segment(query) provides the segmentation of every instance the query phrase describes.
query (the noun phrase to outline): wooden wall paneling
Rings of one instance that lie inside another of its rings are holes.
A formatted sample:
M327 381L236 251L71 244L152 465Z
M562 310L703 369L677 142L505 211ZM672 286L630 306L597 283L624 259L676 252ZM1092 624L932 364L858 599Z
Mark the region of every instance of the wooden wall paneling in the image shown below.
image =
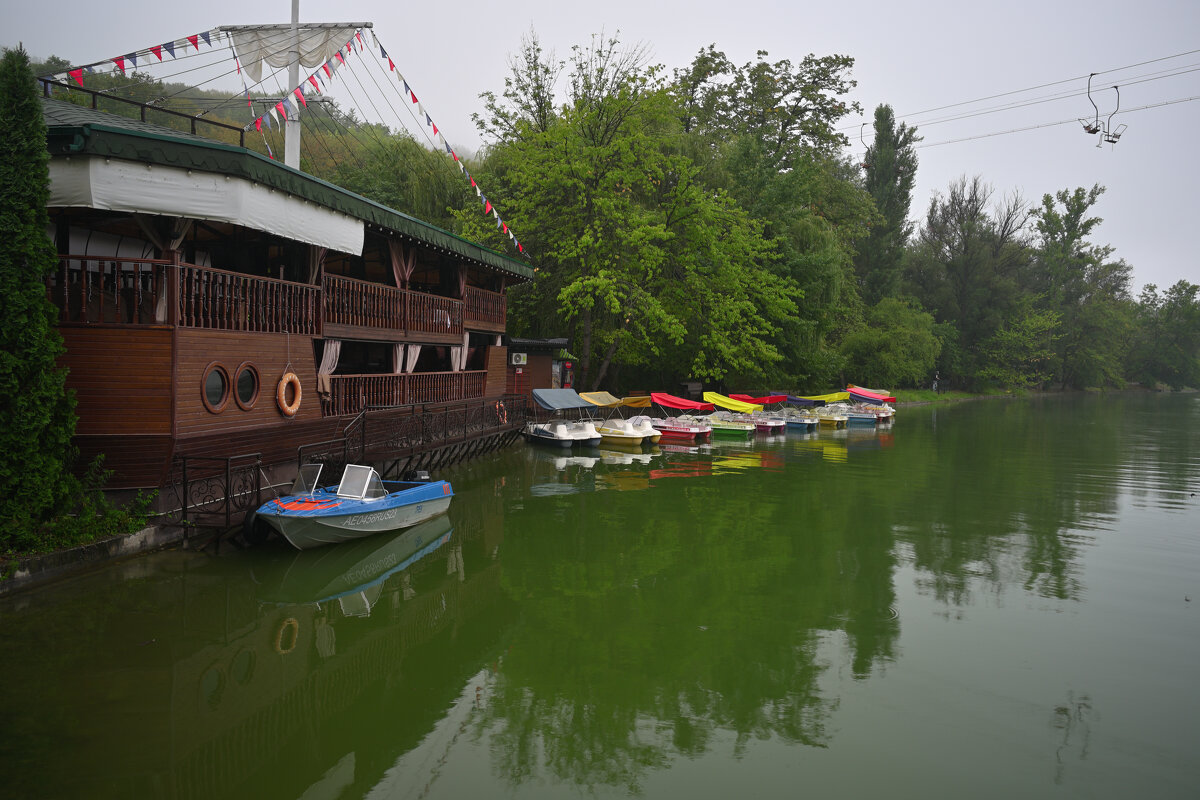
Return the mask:
M169 435L171 431L172 390L171 330L164 328L105 328L98 326L62 326L61 330L67 350L58 362L69 370L66 385L77 394L78 435L131 435L140 434Z
M505 394L508 370L508 348L504 346L488 346L486 357L486 368L487 374L484 394L487 398Z

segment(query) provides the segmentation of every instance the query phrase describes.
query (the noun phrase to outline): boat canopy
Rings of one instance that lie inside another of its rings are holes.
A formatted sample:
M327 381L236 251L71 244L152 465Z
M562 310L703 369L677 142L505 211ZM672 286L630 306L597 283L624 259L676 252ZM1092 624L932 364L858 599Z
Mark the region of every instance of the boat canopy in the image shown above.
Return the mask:
M896 397L890 396L883 392L877 392L850 385L847 392L851 399L860 402L876 405L882 405L886 403L896 403Z
M804 407L820 407L827 404L824 400L815 399L791 395L786 395L788 404Z
M539 406L546 410L555 411L567 409L589 408L593 405L586 401L573 389L532 389L532 396Z
M851 398L848 392L838 392L823 395L813 396L805 396L796 399L802 400L821 401L826 404L830 403L847 401Z
M752 404L769 405L784 403L787 399L787 395L782 393L755 398L745 394L733 393L728 396L733 399Z
M653 403L670 409L681 410L713 411L714 407L712 403L704 402L697 402L665 393L652 392L650 396Z
M581 398L592 405L609 408L622 407L647 408L651 406L651 398L647 396L634 396L622 398L618 398L610 393L601 391L602 392L593 392L579 393Z
M732 411L743 413L749 413L758 411L762 411L762 405L758 403L750 403L737 400L715 392L704 392L703 396L704 400L713 404Z

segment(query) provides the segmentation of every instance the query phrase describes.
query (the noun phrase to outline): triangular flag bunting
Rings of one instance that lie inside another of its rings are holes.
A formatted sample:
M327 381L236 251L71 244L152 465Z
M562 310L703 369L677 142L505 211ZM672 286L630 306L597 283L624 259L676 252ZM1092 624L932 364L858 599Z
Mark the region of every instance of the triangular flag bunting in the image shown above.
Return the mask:
M205 43L211 47L211 42L210 37L208 32L204 32L199 35L204 39Z
M473 178L468 173L468 179L469 177L470 184L472 187L476 187L477 185Z
M190 42L194 49L198 50L198 35L187 36L187 41Z
M81 86L83 85L82 79L82 75L83 71L82 68L71 70L67 73Z
M332 77L332 72L330 68L329 61L322 65L327 77Z
M390 71L395 71L395 67L393 61L389 58L388 57L389 68L390 66Z
M303 107L307 108L307 103L304 97L303 93L300 88L294 89L294 94L298 97Z
M284 101L277 103L274 109L278 114L282 115L286 119L287 114L286 105L285 107L286 99ZM278 117L276 119L278 122Z
M363 45L363 38L360 29L355 34L358 40L360 45L360 50Z
M413 93L410 88L409 92L413 104L419 104L418 98L417 97L414 92Z
M135 68L137 66L136 53L130 53L126 57L132 64Z
M384 49L382 45L379 45L381 54L381 58L387 59L389 57L388 56L385 49Z
M160 61L162 61L162 46L151 46L149 49L158 59Z
M264 118L260 117L255 120L255 125L256 131L261 132L262 128L262 119Z
M505 234L509 233L508 225L505 223L502 224L502 229Z
M427 111L425 114L427 122L427 126L431 126L433 125L432 120L428 114Z
M125 72L124 57L118 57L111 60L118 66L123 75Z
M485 204L484 212L485 216L489 213L490 213L492 208L490 202L489 202Z
M285 97L281 100L281 105L284 110L285 118L291 118L293 115L293 106L289 99Z
M435 134L436 135L440 135L437 128L436 124L431 125Z
M453 158L457 163L459 160L456 154L452 149L450 152Z
M172 58L176 58L175 57L174 41L163 44L162 47L170 54Z
M281 108L281 105L276 107L272 107L269 111L270 117L275 121L273 122L278 126L279 120L277 113L277 108Z
M345 60L340 51L340 50L335 53L335 56L340 60L338 61L344 64Z
M320 90L320 88L316 78L315 73L314 75L310 75L308 79L314 87L315 89Z

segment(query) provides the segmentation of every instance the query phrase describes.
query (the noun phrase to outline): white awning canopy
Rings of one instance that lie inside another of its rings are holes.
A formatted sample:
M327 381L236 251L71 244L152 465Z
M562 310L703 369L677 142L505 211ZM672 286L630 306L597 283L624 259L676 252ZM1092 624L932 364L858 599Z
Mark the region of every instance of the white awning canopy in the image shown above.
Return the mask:
M361 255L364 241L364 226L361 220L242 178L179 168L126 161L119 158L77 157L53 158L50 164L50 207L79 207L215 221L230 223L348 254Z

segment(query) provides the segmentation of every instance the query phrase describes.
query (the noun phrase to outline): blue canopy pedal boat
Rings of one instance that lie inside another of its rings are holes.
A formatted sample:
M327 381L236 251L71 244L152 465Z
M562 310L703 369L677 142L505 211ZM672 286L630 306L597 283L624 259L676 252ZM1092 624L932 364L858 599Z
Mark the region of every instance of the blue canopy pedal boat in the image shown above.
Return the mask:
M375 533L407 528L446 512L453 496L452 486L447 481L383 481L373 467L347 464L339 486L318 486L322 464L308 464L301 467L289 494L266 503L257 509L256 518L278 531L296 548L303 550L323 545L358 539Z

